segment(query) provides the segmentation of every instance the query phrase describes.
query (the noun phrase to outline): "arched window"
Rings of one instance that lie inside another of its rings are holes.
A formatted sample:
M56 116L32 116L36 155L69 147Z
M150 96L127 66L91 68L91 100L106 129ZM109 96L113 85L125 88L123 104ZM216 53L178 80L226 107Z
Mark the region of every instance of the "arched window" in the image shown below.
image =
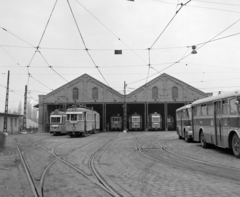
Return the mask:
M97 100L98 98L98 88L94 87L92 90L92 98L93 100Z
M152 99L158 99L158 88L156 86L152 88Z
M74 87L76 88L73 88L73 100L77 100L79 97L79 92L78 88Z
M178 97L178 88L174 86L172 89L172 96L173 100L176 100Z

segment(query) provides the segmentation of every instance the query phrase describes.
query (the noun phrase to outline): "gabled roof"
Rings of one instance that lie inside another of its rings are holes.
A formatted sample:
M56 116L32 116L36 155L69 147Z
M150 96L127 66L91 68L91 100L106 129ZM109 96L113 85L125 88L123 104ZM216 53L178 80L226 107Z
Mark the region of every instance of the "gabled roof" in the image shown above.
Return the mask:
M77 81L82 78L87 77L95 81L101 85L104 86L111 91L113 91L111 92L117 94L121 97L124 96L117 91L105 84L96 79L85 73L85 74L82 75L74 79L66 84L64 84L64 85L60 87L45 95L46 96L50 96L50 95L55 93L56 92L57 92L63 88L67 86L69 85L67 84L74 83L72 82Z
M143 85L138 88L132 92L127 95L127 96L131 96L138 92L141 89L149 85L158 79L163 78L161 77L166 77L171 78L176 81L180 84L183 84L190 87L201 94L208 96L207 95L205 92L203 92L200 90L182 81L169 75L165 73L164 73L155 78Z

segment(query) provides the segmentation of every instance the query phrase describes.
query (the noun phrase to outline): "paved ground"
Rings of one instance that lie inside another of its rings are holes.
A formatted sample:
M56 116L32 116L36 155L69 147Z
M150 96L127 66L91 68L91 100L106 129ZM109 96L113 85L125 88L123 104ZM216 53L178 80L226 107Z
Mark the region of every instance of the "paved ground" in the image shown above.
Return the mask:
M12 196L15 197L20 196L18 197L32 196L32 192L30 189L28 181L27 181L25 173L19 157L19 155L15 147L15 138L19 136L20 135L9 135L11 136L7 136L4 150L0 153L0 196L3 197L8 197Z
M120 133L116 141L112 144L111 148L102 153L97 160L99 164L97 168L104 178L125 197L131 196L144 197L173 196L239 196L240 192L239 183L223 178L216 177L210 174L201 173L166 165L166 164L157 162L141 155L136 149L133 135ZM15 148L15 138L31 138L31 135L40 139L47 138L55 138L48 134L29 134L25 135L8 135L6 145L4 151L0 153L0 197L15 196L25 196L23 197L33 196L20 161L18 153ZM170 151L193 158L217 164L221 163L223 165L240 169L240 160L235 158L229 151L216 148L207 149L207 150L201 148L198 143L186 143L182 140L177 140L177 136L175 132L161 132L158 134L149 132L145 135L138 133L139 142L145 143L144 147L156 154L161 154L153 145L154 139L161 143L165 140L171 140L166 145ZM64 136L60 136L61 140L64 139Z

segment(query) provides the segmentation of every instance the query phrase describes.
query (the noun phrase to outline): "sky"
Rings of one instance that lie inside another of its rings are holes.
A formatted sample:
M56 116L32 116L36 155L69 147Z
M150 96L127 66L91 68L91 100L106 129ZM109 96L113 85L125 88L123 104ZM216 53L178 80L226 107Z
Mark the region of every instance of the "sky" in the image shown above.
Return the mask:
M77 78L85 73L123 94L124 80L127 85L127 94L162 74L166 73L204 92L224 92L240 88L240 0L137 0L133 1L121 0L20 0L0 0L0 112L4 112L8 71L10 72L9 89L9 110L16 110L20 102L23 106L25 86L28 86L28 97L34 105L38 103L38 95L45 95L65 84ZM197 54L192 54L192 46L196 46ZM115 50L122 50L122 54L115 54Z

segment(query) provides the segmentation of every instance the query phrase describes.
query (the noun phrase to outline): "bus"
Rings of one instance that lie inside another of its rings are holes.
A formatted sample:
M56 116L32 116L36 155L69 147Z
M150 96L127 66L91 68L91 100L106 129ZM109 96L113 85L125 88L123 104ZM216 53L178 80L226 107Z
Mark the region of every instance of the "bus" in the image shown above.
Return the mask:
M188 104L176 110L177 128L177 132L179 139L183 139L187 142L188 142L192 141L193 137L192 133L192 113L191 104Z
M193 140L200 142L203 148L207 148L211 144L223 148L228 148L232 150L235 157L240 158L240 90L236 91L232 91L227 93L221 94L215 96L209 97L192 102L192 112L193 136Z

